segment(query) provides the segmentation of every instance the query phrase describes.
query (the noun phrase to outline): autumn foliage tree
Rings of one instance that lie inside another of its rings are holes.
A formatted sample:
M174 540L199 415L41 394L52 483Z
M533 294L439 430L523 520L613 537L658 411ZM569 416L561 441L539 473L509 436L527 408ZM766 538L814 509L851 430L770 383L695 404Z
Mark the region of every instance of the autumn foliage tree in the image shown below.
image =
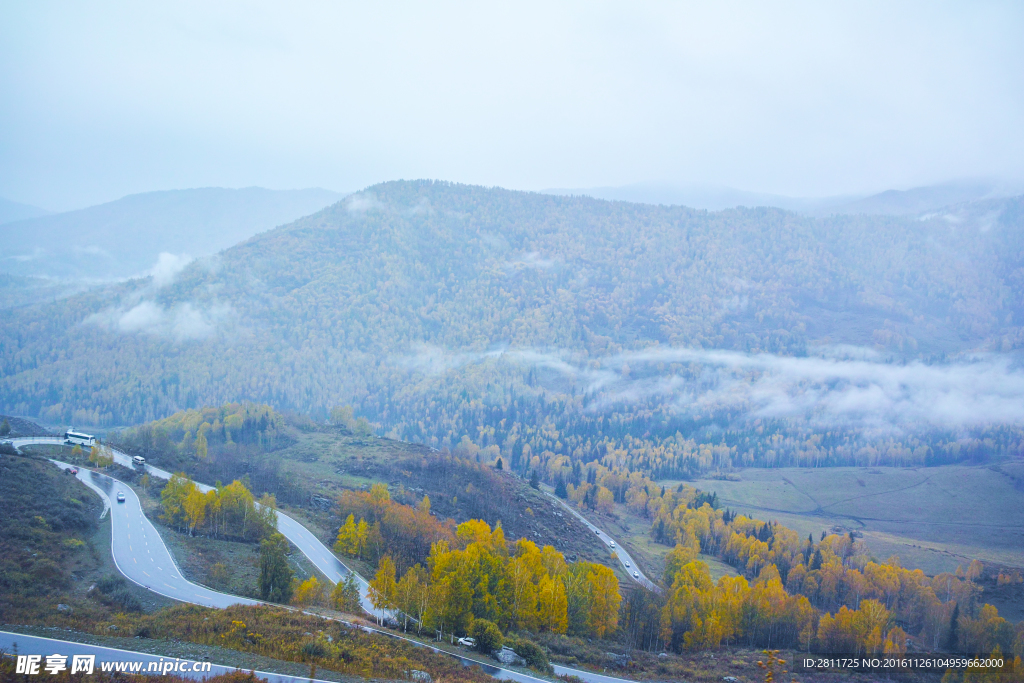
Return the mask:
M453 545L444 540L434 544L423 572L413 568L425 588L426 606L423 612L424 620L431 629L464 634L474 620L483 619L494 622L503 630L544 631L603 637L616 630L621 597L613 571L602 565L580 562L568 566L562 554L549 545L542 548L524 538L509 545L500 526L494 529L480 520L472 520L459 525Z
M370 599L376 609L381 610L390 610L396 608L396 586L397 588L395 565L390 556L385 555L379 562L377 571L374 577L370 582Z
M359 587L354 573L350 572L346 576L344 580L337 583L331 593L331 605L336 609L347 612L356 613L360 611L361 603L361 599Z
M276 503L273 497L265 494L257 504L249 490L239 480L203 493L195 482L181 472L172 476L161 492L162 518L166 523L190 534L205 533L218 538L258 541L272 534L277 526Z
M663 500L673 500L672 509L660 508L653 521L653 535L675 540L676 546L666 557L665 582L672 586L664 613L664 636L680 649L716 648L722 643L739 642L766 647L795 647L831 652L895 653L906 651L908 631L921 638L930 648L967 649L971 652L989 652L996 643L1005 647L1012 641L1009 626L993 607L977 608L982 563L974 561L966 572L928 577L921 571L903 568L896 556L882 563L871 559L853 534L823 535L816 544L814 537L801 540L796 533L782 526L716 509L693 490L680 489L657 494ZM741 577L724 577L713 585L697 553L716 555L739 570Z
M339 529L334 547L340 554L366 559L376 564L386 551L400 572L415 564L424 562L433 544L441 540L454 541L454 524L431 515L429 499L425 497L416 508L392 500L386 486L376 483L369 492L345 491L335 508L344 521Z
M291 600L292 604L300 606L314 606L323 604L325 597L323 584L314 576L312 576L294 586L293 593Z

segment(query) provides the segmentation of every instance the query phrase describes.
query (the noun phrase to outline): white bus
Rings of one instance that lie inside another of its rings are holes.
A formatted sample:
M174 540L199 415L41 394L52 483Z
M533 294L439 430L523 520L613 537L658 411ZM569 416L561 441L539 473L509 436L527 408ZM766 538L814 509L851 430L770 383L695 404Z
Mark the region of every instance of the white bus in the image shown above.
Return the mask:
M65 442L66 444L86 446L93 446L96 442L94 436L79 432L74 432L72 427L64 434Z

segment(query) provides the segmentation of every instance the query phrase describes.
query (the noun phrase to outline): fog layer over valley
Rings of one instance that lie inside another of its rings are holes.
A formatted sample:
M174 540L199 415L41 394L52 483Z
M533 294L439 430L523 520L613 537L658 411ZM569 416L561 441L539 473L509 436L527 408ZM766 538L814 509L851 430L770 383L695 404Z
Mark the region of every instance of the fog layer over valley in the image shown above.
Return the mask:
M983 199L910 216L858 214L812 217L771 208L738 208L718 212L519 192L428 181L400 181L373 186L325 209L192 264L166 257L152 275L13 313L2 321L2 410L55 422L113 425L156 419L180 409L247 399L324 417L331 406L352 402L384 435L506 457L516 461L609 458L652 473L693 473L737 464L875 462L934 464L1020 449L1024 380L1015 360L1024 341L1024 199Z
M506 363L541 376L552 392L569 385L572 394L582 393L586 411L594 414L617 409L627 411L640 405L688 416L731 411L751 421L763 419L802 419L821 429L856 428L875 434L947 427L960 428L991 424L1024 422L1024 372L1005 354L976 354L955 362L928 364L916 361L894 363L872 348L835 346L812 348L807 356L799 357L658 346L644 351L625 351L608 356L585 358L570 352L558 353L505 349L477 354L451 354L435 348L424 348L400 360L412 370L434 376L469 364Z

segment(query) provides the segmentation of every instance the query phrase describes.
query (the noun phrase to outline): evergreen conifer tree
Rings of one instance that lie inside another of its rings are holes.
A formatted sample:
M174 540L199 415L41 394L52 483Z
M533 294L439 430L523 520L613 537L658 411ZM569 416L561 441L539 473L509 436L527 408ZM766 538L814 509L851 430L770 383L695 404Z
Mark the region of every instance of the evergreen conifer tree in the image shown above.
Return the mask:
M555 488L555 493L559 498L566 499L568 494L565 482L561 477L558 477Z
M288 564L286 556L287 548L287 541L284 536L279 533L273 533L270 538L262 540L260 550L260 595L263 600L286 605L291 599L292 595L292 583L293 573Z
M958 647L958 642L959 638L958 633L958 622L960 614L959 605L954 603L954 608L950 618L949 629L945 645L945 649L950 652L955 652Z

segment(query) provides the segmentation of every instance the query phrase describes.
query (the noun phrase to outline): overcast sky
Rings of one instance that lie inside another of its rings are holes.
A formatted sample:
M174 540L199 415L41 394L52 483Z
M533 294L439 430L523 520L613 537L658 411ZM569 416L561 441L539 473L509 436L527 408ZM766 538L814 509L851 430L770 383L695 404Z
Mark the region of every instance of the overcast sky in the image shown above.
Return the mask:
M57 210L76 208L141 191L204 186L292 188L318 186L345 192L388 179L426 177L523 189L621 185L639 182L723 185L754 191L801 196L867 192L969 177L1024 179L1024 2L682 3L352 3L83 3L32 1L0 4L0 196Z

